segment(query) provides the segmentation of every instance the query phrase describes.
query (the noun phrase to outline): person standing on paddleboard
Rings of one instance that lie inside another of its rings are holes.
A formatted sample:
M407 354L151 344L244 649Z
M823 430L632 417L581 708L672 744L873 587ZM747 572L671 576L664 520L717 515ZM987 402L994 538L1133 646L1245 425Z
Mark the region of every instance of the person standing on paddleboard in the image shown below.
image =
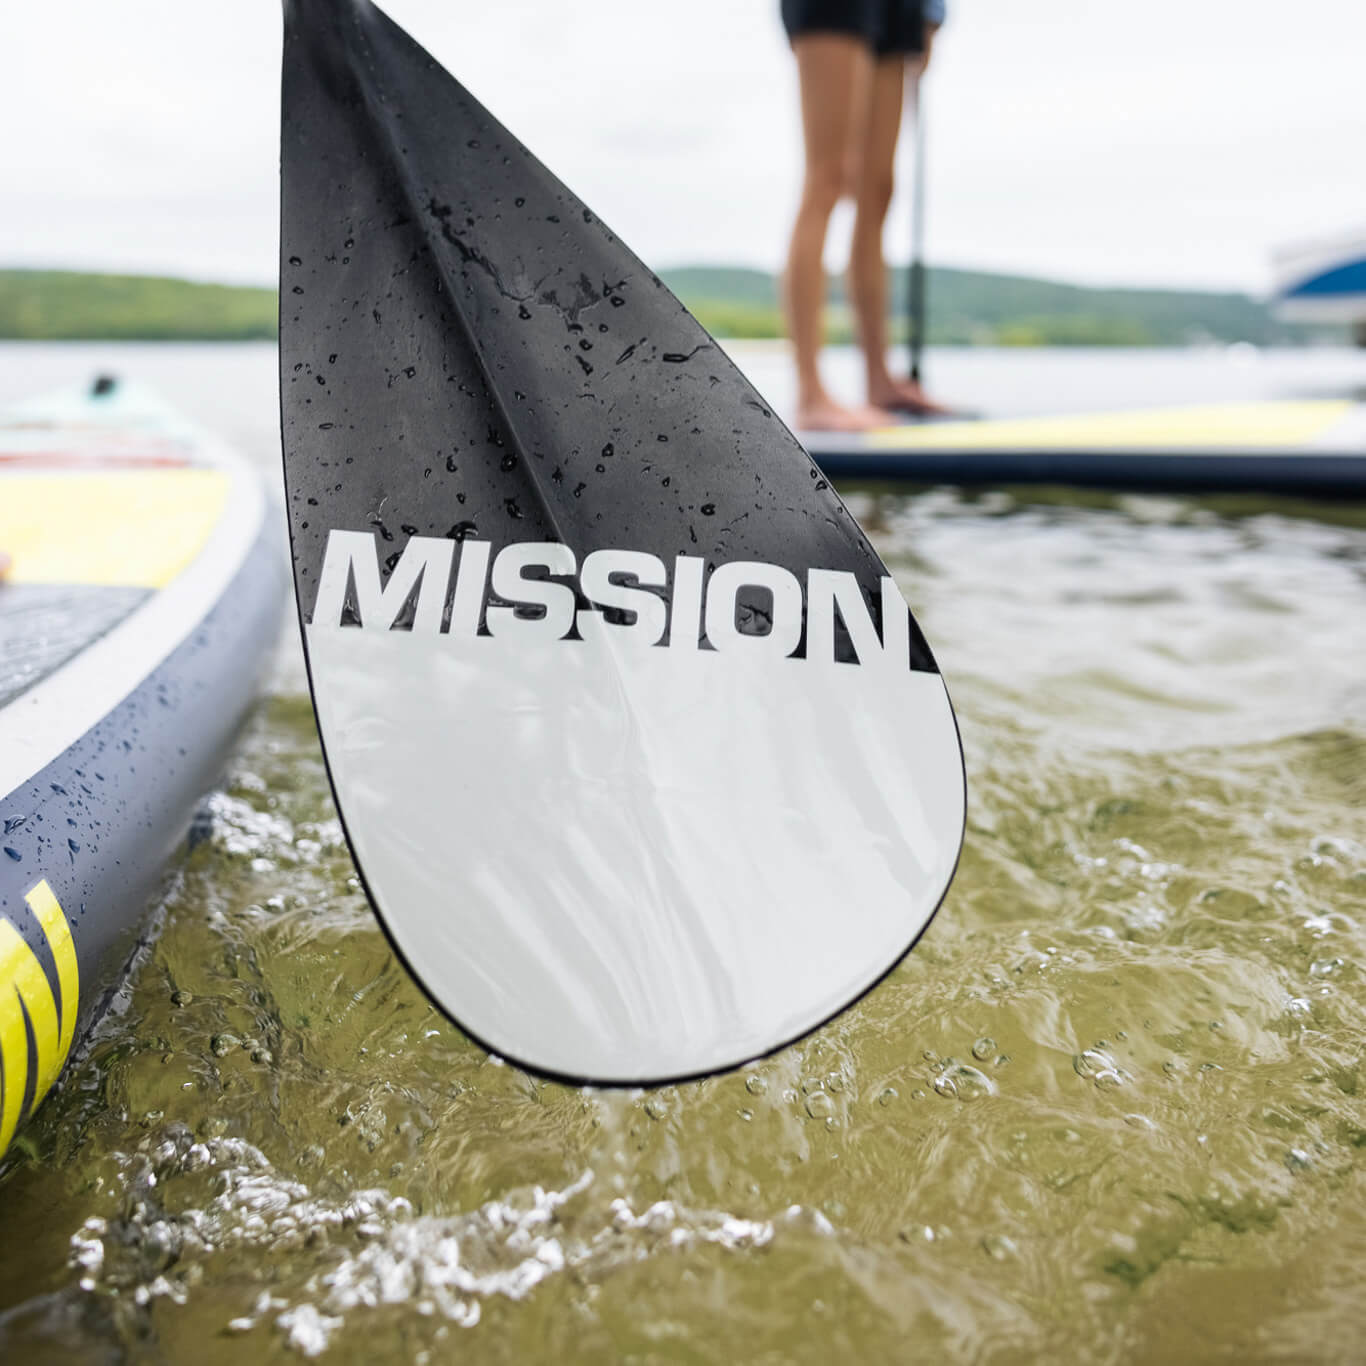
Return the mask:
M799 429L857 431L889 425L900 415L935 416L948 411L928 398L918 381L893 377L886 362L886 274L881 235L893 192L894 164L908 66L917 83L927 61L930 38L945 16L942 0L781 0L781 16L798 65L806 171L784 277L784 301L797 369L798 392L795 419ZM830 216L837 202L847 194L855 199L856 211L847 282L867 374L868 404L849 407L836 401L823 384L819 364L825 288L823 250Z

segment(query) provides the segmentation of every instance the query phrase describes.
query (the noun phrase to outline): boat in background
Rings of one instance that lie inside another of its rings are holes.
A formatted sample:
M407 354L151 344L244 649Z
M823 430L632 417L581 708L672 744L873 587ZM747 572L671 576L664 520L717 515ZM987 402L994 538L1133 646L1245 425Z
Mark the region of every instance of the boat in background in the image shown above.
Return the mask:
M1274 254L1275 285L1274 298L1277 314L1287 321L1314 323L1347 323L1356 345L1366 347L1366 227L1346 236L1287 247Z

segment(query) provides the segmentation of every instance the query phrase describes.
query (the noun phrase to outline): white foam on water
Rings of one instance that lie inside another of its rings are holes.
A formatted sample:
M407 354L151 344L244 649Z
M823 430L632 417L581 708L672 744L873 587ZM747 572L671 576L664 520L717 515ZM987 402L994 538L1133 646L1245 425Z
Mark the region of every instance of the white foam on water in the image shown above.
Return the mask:
M381 1189L357 1190L344 1199L330 1199L279 1172L260 1149L233 1137L196 1141L180 1126L171 1126L162 1141L116 1157L127 1196L125 1218L89 1218L71 1238L69 1260L83 1292L125 1294L141 1307L161 1298L185 1305L204 1276L202 1264L227 1251L247 1247L273 1252L318 1249L314 1271L299 1285L260 1292L247 1310L223 1325L237 1335L269 1326L302 1356L318 1357L355 1318L387 1306L410 1305L417 1313L468 1329L480 1323L482 1303L494 1297L523 1300L549 1279L576 1270L597 1281L614 1268L690 1247L712 1245L734 1255L766 1248L781 1228L819 1233L832 1231L824 1217L795 1205L774 1220L747 1218L723 1211L696 1211L664 1199L637 1211L624 1197L594 1205L595 1173L587 1169L561 1189L528 1186L460 1214L415 1214L410 1201ZM217 1192L201 1204L175 1208L185 1182L201 1190L207 1177Z

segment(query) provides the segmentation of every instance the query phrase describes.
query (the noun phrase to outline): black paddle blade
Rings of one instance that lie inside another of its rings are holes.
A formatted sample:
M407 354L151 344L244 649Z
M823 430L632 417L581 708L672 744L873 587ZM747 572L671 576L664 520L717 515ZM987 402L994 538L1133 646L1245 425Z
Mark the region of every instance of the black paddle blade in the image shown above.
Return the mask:
M366 0L285 0L281 332L284 457L297 593L317 715L337 804L369 895L398 952L438 1005L494 1051L545 1074L608 1083L663 1081L733 1066L800 1036L855 999L907 952L944 895L960 850L966 794L955 722L930 651L870 544L795 440L687 311L605 227L417 45Z

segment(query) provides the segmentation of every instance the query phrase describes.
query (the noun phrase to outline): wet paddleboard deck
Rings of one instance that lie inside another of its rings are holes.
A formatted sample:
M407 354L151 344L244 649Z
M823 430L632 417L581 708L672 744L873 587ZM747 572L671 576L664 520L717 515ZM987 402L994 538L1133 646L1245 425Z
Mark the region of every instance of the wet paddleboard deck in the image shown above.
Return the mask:
M55 1079L72 1047L97 1018L137 943L155 881L243 717L276 635L285 586L284 566L260 480L230 449L186 424L146 393L104 383L93 391L57 394L0 414L0 548L11 562L0 595L0 1153Z
M1281 493L1309 497L1366 497L1366 406L1337 398L1249 402L1047 417L918 423L855 434L808 432L801 439L828 478L964 485L1053 484L1140 491Z

